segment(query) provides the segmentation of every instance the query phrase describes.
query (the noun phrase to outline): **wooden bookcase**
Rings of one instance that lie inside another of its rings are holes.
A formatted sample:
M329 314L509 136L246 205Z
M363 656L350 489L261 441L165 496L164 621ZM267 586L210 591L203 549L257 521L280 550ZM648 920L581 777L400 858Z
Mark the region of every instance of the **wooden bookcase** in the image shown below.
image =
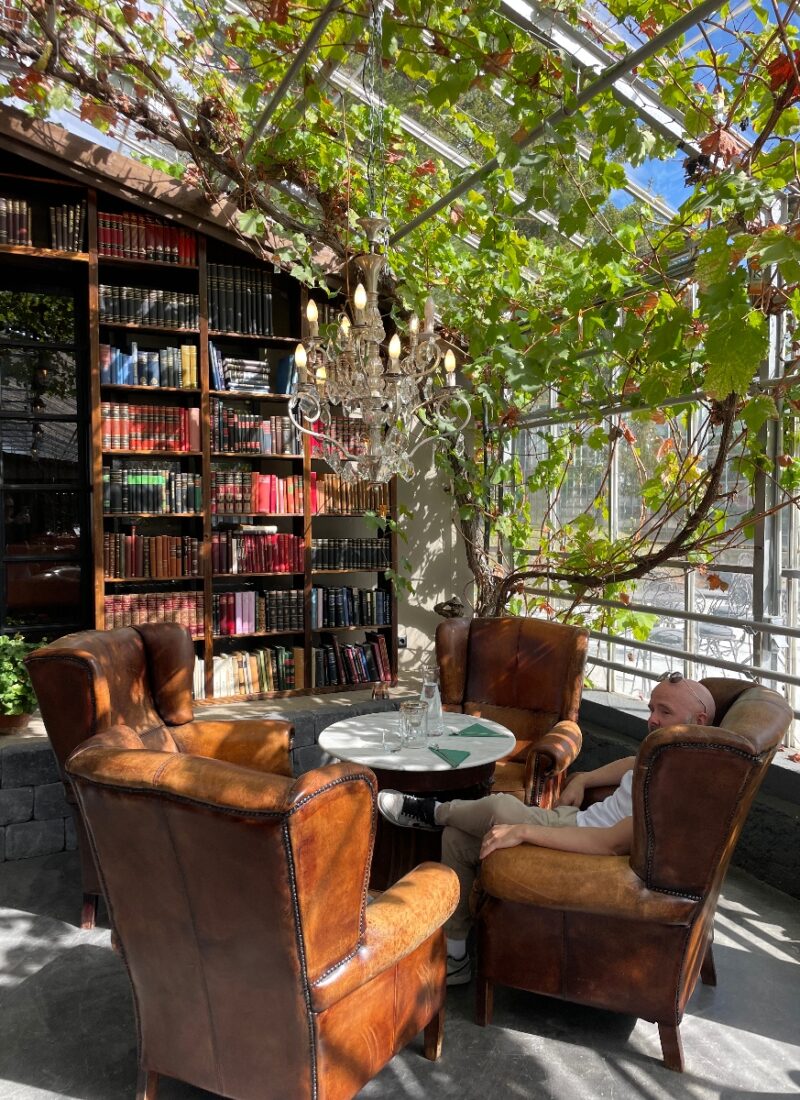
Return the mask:
M0 177L0 197L15 198L13 229L22 224L18 198L28 200L30 233L14 234L15 243L0 243L0 266L59 264L60 277L79 283L86 313L85 369L75 375L86 386L86 440L90 495L85 624L103 628L175 615L191 626L204 671L196 682L197 696L211 700L364 688L381 673L394 680L397 666L397 602L386 571L397 567L395 534L364 514L375 501L356 498L353 490L328 491L322 510L313 507L330 472L307 438L290 431L287 394L275 391L302 331L306 294L297 281L228 241L193 231L137 205L98 187L78 187L16 158L15 171ZM273 670L283 675L269 692L253 690L254 677L268 675L258 650L284 650ZM381 515L396 518L396 486L378 486ZM57 223L50 207L80 206L82 221L67 211ZM325 670L346 682L321 683Z

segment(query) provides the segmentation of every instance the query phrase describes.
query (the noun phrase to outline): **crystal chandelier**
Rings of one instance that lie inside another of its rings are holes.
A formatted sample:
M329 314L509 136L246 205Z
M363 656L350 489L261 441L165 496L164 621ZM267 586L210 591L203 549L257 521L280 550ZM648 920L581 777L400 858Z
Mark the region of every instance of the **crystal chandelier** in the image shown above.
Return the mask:
M463 431L470 419L470 404L456 384L456 359L451 348L443 354L435 333L433 299L426 300L422 332L416 315L410 317L406 352L396 331L384 348L387 335L379 309L379 281L387 261L380 247L390 225L385 216L374 213L359 220L369 249L353 259L361 275L350 302L340 314L334 334L320 336L317 303L309 298L307 310L307 335L294 351L299 385L296 397L289 407L289 416L297 428L315 441L315 453L346 481L385 482L397 475L408 481L414 474L413 457L427 442L463 449ZM378 207L376 173L383 175L382 98L377 90L381 71L381 0L374 0L366 70L370 125L367 178L371 211Z

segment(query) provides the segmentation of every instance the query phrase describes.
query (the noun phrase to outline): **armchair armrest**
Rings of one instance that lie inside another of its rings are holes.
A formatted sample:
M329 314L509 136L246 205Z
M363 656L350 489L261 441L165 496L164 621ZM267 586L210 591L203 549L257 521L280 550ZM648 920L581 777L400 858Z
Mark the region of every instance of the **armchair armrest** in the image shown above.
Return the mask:
M504 900L550 909L584 912L644 921L684 925L689 923L699 903L694 899L649 890L631 867L628 856L602 856L560 851L524 844L513 848L497 850L483 861L480 874L481 893Z
M366 931L356 954L314 985L312 992L312 1006L315 1011L324 1010L399 962L440 929L455 909L459 895L458 880L454 871L439 864L425 862L401 879L366 908Z
M274 774L292 776L290 753L294 730L291 723L276 719L248 720L197 720L171 729L172 736L183 753L220 760Z
M560 793L565 771L575 762L582 745L582 736L578 724L569 720L561 720L530 748L526 759L524 786L526 804L551 808Z

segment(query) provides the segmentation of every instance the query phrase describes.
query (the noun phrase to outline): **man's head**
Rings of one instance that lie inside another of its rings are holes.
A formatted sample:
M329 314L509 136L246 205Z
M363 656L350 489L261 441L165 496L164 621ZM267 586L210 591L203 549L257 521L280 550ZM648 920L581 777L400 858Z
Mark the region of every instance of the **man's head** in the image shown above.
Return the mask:
M714 718L715 708L713 697L706 687L697 681L684 678L680 672L665 673L653 690L649 703L650 717L648 723L649 731L676 724L711 724Z

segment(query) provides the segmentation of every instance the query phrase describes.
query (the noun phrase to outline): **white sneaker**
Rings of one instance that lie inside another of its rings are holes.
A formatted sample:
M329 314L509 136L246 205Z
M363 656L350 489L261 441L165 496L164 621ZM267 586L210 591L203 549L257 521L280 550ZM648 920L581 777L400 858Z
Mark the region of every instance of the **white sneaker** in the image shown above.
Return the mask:
M447 957L447 977L446 982L447 986L454 986L468 984L471 980L472 975L471 968L471 962L469 954L465 954L462 958L455 958L449 955Z
M441 827L436 824L434 814L436 803L434 799L404 794L398 791L385 790L378 793L378 808L383 817L394 824L402 827L420 829L428 831L440 831Z

